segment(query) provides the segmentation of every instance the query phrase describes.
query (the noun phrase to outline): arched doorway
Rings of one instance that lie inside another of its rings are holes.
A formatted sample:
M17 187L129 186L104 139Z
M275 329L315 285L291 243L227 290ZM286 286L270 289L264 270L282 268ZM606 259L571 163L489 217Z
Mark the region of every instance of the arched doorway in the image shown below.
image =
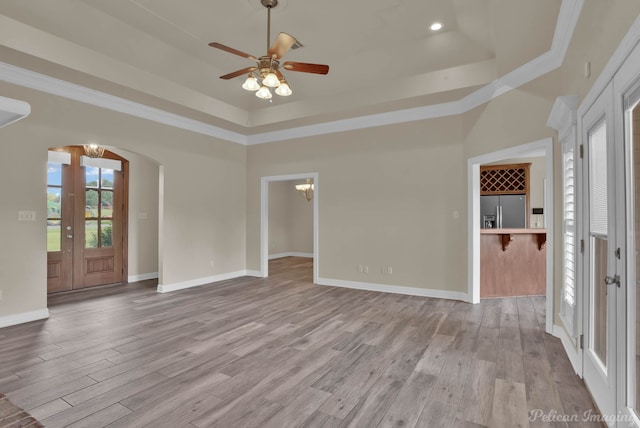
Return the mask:
M100 158L85 157L84 147L70 146L50 149L47 173L47 281L48 293L63 291L127 281L127 244L128 162L125 158L106 150Z

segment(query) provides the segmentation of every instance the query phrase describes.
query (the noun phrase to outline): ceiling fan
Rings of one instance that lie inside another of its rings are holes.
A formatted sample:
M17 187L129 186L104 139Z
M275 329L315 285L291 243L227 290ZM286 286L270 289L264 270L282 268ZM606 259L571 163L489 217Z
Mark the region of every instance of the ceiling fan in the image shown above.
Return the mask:
M216 42L210 42L209 46L255 61L256 65L244 68L219 77L226 80L247 74L248 76L242 87L247 90L256 92L256 96L263 99L269 99L273 97L269 88L276 88L275 93L281 96L288 96L293 93L280 69L281 68L291 71L326 75L329 71L328 65L286 61L280 65L280 61L287 51L293 47L301 46L294 37L284 32L280 32L272 46L270 43L271 9L278 5L278 0L260 0L262 5L267 9L267 55L257 57Z

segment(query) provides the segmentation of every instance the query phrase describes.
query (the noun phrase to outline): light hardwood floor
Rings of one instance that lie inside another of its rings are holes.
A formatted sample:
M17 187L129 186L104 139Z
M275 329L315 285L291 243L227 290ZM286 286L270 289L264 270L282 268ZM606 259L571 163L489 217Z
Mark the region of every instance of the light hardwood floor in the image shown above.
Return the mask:
M531 297L485 300L477 306L453 301L361 291L312 285L310 259L288 258L271 261L269 279L242 278L167 294L157 294L153 282L49 296L50 320L0 329L0 391L49 427L282 427L466 427L589 426L585 424L529 422L528 412L535 409L573 415L594 408L585 387L575 375L559 341L544 333L544 299Z

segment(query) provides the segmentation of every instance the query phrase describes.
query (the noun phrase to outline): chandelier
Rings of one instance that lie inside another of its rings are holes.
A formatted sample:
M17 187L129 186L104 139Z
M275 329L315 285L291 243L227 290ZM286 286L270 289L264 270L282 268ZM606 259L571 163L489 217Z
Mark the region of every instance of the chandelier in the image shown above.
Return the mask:
M314 185L311 181L311 179L306 179L306 183L302 184L299 184L295 185L295 189L301 193L307 201L308 203L313 198L314 186Z
M105 149L104 147L96 144L86 144L85 143L84 148L85 155L91 158L100 158L103 156Z

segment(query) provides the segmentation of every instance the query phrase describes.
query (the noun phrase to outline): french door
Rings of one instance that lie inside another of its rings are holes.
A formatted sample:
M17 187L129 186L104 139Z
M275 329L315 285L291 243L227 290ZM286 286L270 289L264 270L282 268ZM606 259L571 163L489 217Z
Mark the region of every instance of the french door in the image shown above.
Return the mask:
M128 162L116 154L105 151L102 158L94 159L85 157L83 147L67 147L50 152L47 173L47 196L48 212L47 217L48 289L49 293L126 281L127 208Z
M583 203L582 207L584 251L583 256L583 331L584 335L583 372L584 379L599 409L612 427L640 426L640 106L640 45L638 45L623 63L603 92L581 117Z
M624 211L617 197L616 162L617 150L614 137L613 84L609 84L582 118L582 144L581 148L584 198L583 213L584 220L581 247L583 258L584 316L583 325L583 373L585 382L603 415L608 416L616 415L618 409L617 394L618 359L617 338L617 298L624 271L624 261L621 254L624 242L620 242L620 228L624 229L624 217L620 218Z

